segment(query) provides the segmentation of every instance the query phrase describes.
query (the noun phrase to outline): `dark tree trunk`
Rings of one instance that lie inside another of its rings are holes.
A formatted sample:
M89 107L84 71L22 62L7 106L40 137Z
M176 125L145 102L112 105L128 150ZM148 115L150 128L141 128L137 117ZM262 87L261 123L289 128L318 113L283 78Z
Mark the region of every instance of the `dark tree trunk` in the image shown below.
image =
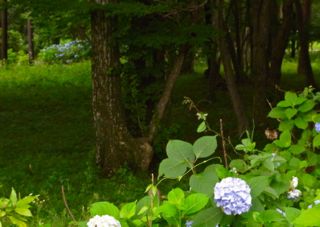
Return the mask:
M96 131L96 161L102 169L104 175L112 175L118 169L126 163L136 168L147 169L152 157L152 150L149 144L144 140L134 140L128 132L123 117L121 103L119 99L121 97L120 80L120 76L118 72L119 56L117 43L112 37L112 33L115 28L115 19L107 16L103 10L94 10L91 14L92 48L92 70L93 92L93 112ZM107 0L102 3L109 3Z
M34 60L34 53L33 36L33 28L31 19L28 19L27 22L27 34L28 46L28 50L29 64L32 64Z
M1 12L1 19L2 37L1 55L1 59L6 61L8 57L8 15L7 4L7 0L2 0L2 6L3 8Z
M285 52L285 50L288 45L290 33L291 29L292 31L293 11L293 0L287 0L283 2L282 15L282 22L279 27L274 39L272 43L272 47L270 73L270 79L269 84L273 87L275 86L274 85L279 83L281 76L281 68L283 59Z
M235 78L235 73L234 68L232 64L230 51L230 47L227 42L227 36L228 30L225 23L223 13L223 0L219 0L217 5L218 11L216 17L216 22L217 26L225 35L218 35L218 46L220 50L221 57L224 68L224 74L227 86L230 96L234 111L237 119L238 127L238 132L241 133L248 127L248 122L241 99L236 83Z
M304 0L303 2L303 6L300 1L301 0L295 0L294 3L295 3L297 19L298 31L298 37L300 49L299 53L298 72L300 74L305 76L306 78L307 85L311 85L316 88L318 87L315 81L309 54L309 31L311 12L311 0Z
M254 79L254 88L253 111L253 117L257 126L261 125L265 122L267 110L266 94L267 90L267 79L269 75L269 53L270 45L269 41L271 28L271 23L270 16L271 14L272 0L251 0L251 10L252 32L252 66L252 75Z

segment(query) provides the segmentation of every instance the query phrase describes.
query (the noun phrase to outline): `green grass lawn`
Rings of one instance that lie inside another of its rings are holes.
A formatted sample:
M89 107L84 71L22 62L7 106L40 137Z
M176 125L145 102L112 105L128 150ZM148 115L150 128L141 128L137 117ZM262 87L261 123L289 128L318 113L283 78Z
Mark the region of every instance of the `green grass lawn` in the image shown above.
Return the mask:
M150 182L148 173L135 175L124 168L111 179L105 179L99 176L99 172L94 163L94 149L95 143L91 109L91 87L90 66L88 62L70 65L46 65L24 66L12 66L0 69L0 196L8 196L12 186L23 196L32 193L41 195L41 199L46 201L40 206L39 216L53 220L56 216L61 222L61 217L66 216L61 195L61 184L65 187L67 199L72 210L79 219L85 212L84 208L93 201L106 200L119 204L123 202L132 201L142 196L146 185ZM230 99L225 88L215 90L215 98L209 98L209 88L200 68L197 73L190 75L183 75L178 79L167 114L156 140L156 151L160 157L164 155L164 148L169 138L187 140L192 142L199 136L196 132L198 122L194 111L189 111L187 106L182 104L184 95L190 97L202 111L209 113L209 121L215 130L219 131L219 118L224 119L225 135L233 137L236 133L236 127ZM284 74L281 86L286 89L302 90L304 84L304 78L295 75L296 62L286 61L283 67ZM250 115L250 85L239 88ZM315 75L319 77L320 67L314 62Z

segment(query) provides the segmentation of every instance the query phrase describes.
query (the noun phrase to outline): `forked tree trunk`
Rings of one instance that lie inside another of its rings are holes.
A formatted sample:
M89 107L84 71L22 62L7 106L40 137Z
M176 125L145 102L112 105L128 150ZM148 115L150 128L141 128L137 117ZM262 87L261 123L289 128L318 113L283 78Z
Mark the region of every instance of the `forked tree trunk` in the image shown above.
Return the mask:
M223 13L223 0L218 0L218 11L216 17L216 24L219 29L225 34L223 35L218 35L218 46L220 50L221 57L224 68L224 74L227 86L230 96L234 111L237 119L238 127L238 132L241 133L248 127L248 122L241 99L236 83L235 78L235 73L234 68L232 64L230 50L228 44L226 40L228 30L225 23Z
M311 11L311 0L304 0L302 6L300 0L295 0L295 5L297 18L298 32L298 38L300 46L299 56L298 69L298 73L305 76L306 78L307 85L311 85L316 88L318 87L314 78L314 76L311 64L309 52L309 31Z
M121 97L120 80L120 76L117 70L119 62L118 46L116 42L112 37L112 33L115 25L114 18L108 17L103 10L94 10L91 14L92 48L92 61L93 107L93 113L96 130L96 162L102 169L104 176L112 175L118 169L126 163L134 168L147 169L152 157L152 150L149 144L142 139L138 140L133 139L129 133L125 124L120 98ZM107 0L103 3L109 3Z

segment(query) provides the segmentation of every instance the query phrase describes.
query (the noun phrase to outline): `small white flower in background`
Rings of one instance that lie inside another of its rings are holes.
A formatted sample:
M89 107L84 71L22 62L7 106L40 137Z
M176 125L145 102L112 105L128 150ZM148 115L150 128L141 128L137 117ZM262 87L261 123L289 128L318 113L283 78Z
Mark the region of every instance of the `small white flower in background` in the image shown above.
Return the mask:
M252 204L251 202L252 200L251 193L250 195L251 190L248 184L243 180L239 178L228 177L225 178L215 185L214 190L214 199L218 207L222 208L224 213L228 215L232 215L241 214L247 212L250 208Z
M291 189L288 193L287 198L291 200L297 200L301 195L302 194L300 190L296 189L292 190Z
M198 120L206 120L206 119L208 115L208 113L198 112L196 114L198 118Z
M185 226L186 227L192 227L193 221L186 221Z
M319 134L320 130L320 122L316 122L318 123L315 123L315 128L316 132L318 132Z
M315 206L319 204L320 204L320 200L315 200L312 205L311 203L308 207L308 209L312 208L315 204Z
M294 176L293 176L291 181L290 184L290 188L295 189L298 185L298 178Z
M87 224L88 227L121 227L121 226L120 222L113 217L108 215L105 215L101 216L97 215L92 218L91 218Z

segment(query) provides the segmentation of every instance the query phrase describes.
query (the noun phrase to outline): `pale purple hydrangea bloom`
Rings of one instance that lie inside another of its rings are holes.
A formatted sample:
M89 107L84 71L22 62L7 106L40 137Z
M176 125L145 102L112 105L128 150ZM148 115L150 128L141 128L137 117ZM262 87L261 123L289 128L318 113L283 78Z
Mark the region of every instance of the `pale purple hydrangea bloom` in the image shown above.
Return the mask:
M113 217L108 215L105 215L101 216L97 215L92 218L91 218L87 224L88 227L121 227L121 226L120 222Z
M193 221L186 221L185 226L188 227L192 227Z
M250 208L252 204L251 202L252 200L251 193L250 195L251 190L248 184L243 180L239 178L228 177L225 178L215 185L214 190L214 199L218 207L222 208L224 213L228 215L232 215L241 214L247 212Z
M315 123L315 128L316 132L318 132L319 134L320 130L320 122L316 122L318 123Z

